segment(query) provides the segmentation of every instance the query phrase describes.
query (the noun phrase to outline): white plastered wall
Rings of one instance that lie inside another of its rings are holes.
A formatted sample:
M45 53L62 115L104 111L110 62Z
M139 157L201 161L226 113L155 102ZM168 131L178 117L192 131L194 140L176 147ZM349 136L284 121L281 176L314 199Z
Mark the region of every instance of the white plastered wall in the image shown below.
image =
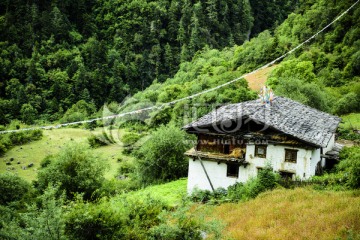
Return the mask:
M218 164L217 162L203 159L204 166L215 189L221 187L225 188L238 182L245 182L251 178L256 176L259 168L264 168L267 162L269 162L275 171L282 171L293 172L298 179L307 179L315 174L316 165L320 159L320 149L310 150L312 149L293 148L277 145L268 145L267 150L266 159L264 158L254 157L255 145L247 145L246 152L246 161L250 163L247 167L241 166L239 168L239 174L238 178L231 177L227 177L227 163L222 163ZM195 188L206 190L211 190L211 187L199 160L194 160L190 158L189 161L188 184L188 191L189 193ZM298 150L297 155L297 162L295 163L285 162L285 148L294 149Z

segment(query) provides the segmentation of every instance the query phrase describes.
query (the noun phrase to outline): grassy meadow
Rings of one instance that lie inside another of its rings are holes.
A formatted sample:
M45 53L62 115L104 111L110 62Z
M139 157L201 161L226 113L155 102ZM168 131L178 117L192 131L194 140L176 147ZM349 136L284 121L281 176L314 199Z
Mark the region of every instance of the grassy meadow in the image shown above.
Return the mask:
M337 192L331 191L316 191L310 188L297 188L293 190L285 189L279 189L261 194L255 199L246 202L234 203L227 203L216 206L211 206L207 205L199 207L198 211L205 211L209 219L221 219L225 226L223 230L224 239L360 239L360 191Z
M61 129L45 130L43 132L43 136L41 140L36 141L26 144L20 146L16 146L9 150L4 156L0 157L0 174L9 171L15 173L20 176L29 181L36 180L37 169L40 167L40 162L48 155L56 154L67 144L71 142L83 143L87 143L87 138L93 134L101 133L101 129L96 129L95 131L91 131L79 128L59 128ZM117 172L118 158L127 159L125 158L130 158L121 154L122 150L122 146L115 144L104 146L92 150L105 160L110 166L105 176L107 178L113 178ZM13 159L10 166L6 165L6 162L10 161L10 159ZM31 168L27 167L31 162L35 165ZM22 167L26 167L25 171Z
M168 183L150 186L140 190L132 192L127 193L128 196L133 197L138 197L149 196L155 199L159 199L165 203L169 206L176 206L180 204L183 199L187 196L187 179L186 178L173 181Z

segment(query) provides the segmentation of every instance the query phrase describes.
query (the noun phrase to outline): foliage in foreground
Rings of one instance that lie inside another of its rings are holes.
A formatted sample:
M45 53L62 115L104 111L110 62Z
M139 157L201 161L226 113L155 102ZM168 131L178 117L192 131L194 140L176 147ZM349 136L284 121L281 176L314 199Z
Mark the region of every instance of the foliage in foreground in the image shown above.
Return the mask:
M104 198L92 203L83 201L80 196L74 201L66 204L63 196L58 198L58 189L50 187L43 192L37 199L37 204L28 204L26 211L8 218L4 222L4 216L0 216L0 236L3 239L48 239L52 240L75 239L79 240L98 239L136 239L140 240L147 239L162 239L171 240L190 239L201 240L203 234L209 234L214 235L216 240L220 238L219 227L202 219L189 213L191 205L185 201L183 205L176 208L170 208L161 201L145 195L139 197L123 196L118 196L111 199ZM11 209L3 209L11 212ZM2 208L0 212L5 213Z
M66 210L64 206L64 196L57 197L58 188L50 187L45 190L43 194L37 197L36 202L26 205L26 212L20 212L17 216L2 223L4 228L0 228L0 236L3 239L38 239L61 240L69 239L65 235L65 220L64 218Z
M0 174L0 205L6 205L12 202L21 200L30 190L30 184L17 175L10 173L2 173L4 174Z
M184 153L190 146L187 140L186 133L173 125L166 126L162 125L157 130L152 133L152 137L146 142L141 147L135 154L138 157L137 166L138 177L143 183L147 184L164 181L168 181L180 178L186 176L187 172L188 163L184 155Z
M65 191L66 195L68 199L73 199L76 193L83 193L85 199L91 199L96 190L99 189L104 181L104 174L107 166L106 162L91 152L89 150L85 145L77 144L68 144L59 154L47 160L50 162L38 172L38 180L36 184L39 190L44 191L49 184L59 185L59 191Z

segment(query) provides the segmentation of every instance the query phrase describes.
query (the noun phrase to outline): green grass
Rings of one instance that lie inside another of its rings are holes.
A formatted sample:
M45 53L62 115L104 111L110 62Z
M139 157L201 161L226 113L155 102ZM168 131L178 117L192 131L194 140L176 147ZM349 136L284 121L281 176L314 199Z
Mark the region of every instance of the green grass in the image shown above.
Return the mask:
M162 201L168 205L171 206L176 206L180 204L182 200L187 194L187 180L188 179L184 178L182 179L163 184L155 185L144 188L137 191L126 193L127 196L132 197L138 198L150 196L151 197Z
M43 133L43 137L41 140L15 147L10 150L2 157L0 157L0 174L9 171L15 173L26 180L29 181L35 180L37 175L37 170L39 169L41 160L48 155L56 154L67 144L71 142L83 143L87 143L87 138L92 134L102 132L98 129L92 132L88 130L77 128L60 128L62 129L44 130ZM105 160L110 166L105 176L108 180L116 175L119 164L117 160L119 158L125 159L130 157L121 155L122 148L119 144L114 144L94 149L92 150ZM12 165L9 166L5 164L13 157ZM25 170L21 167L27 167L32 162L34 166ZM20 165L16 163L20 161Z
M350 114L341 116L342 120L342 123L340 124L343 128L350 129L360 129L360 113L352 113Z

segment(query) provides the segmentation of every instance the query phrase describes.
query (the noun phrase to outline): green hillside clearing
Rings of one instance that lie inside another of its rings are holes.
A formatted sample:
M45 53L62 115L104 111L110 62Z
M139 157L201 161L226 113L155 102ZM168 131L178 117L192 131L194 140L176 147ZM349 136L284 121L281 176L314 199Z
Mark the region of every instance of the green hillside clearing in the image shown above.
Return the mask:
M38 141L32 142L28 144L17 146L8 151L4 156L0 157L0 174L9 171L15 173L29 181L36 179L36 174L37 170L40 166L40 162L48 155L56 154L61 150L64 145L70 142L87 143L87 138L93 134L99 132L99 130L92 132L88 130L71 128L63 128L59 129L49 130L43 131L43 138ZM110 163L110 168L104 177L109 178L114 177L117 171L118 167L117 159L121 157L123 159L128 157L121 155L122 148L119 144L114 144L91 150ZM10 166L6 165L6 162L10 161L10 159L13 159ZM27 167L31 162L35 165L30 168ZM26 170L23 170L22 167L26 167Z

